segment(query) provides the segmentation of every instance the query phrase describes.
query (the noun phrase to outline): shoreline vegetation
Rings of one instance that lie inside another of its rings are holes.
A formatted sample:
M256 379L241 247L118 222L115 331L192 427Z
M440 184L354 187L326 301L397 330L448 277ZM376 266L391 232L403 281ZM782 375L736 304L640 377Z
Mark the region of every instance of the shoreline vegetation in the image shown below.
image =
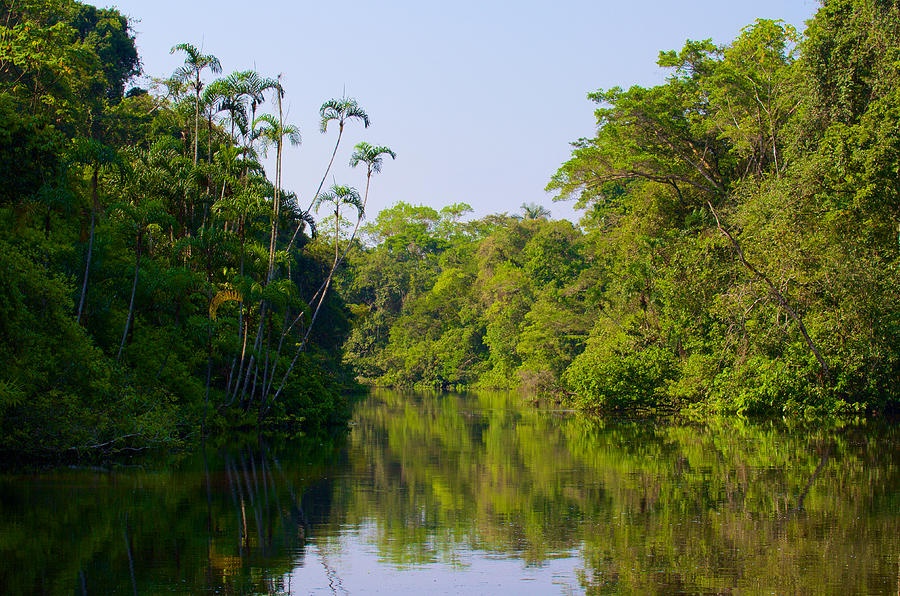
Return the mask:
M371 178L391 149L362 142L355 147L350 170L334 160L346 127L369 127L369 116L352 97L327 100L319 109L321 133L335 137L334 153L320 157L323 178L308 181L312 194L299 195L281 186L283 152L300 143L300 131L284 119L282 80L252 71L226 72L217 58L183 42L170 49L185 61L175 72L144 89L130 84L142 70L130 24L116 9L101 9L71 0L24 0L0 5L0 211L0 452L10 457L72 459L125 455L157 447L173 448L200 437L246 429L293 433L322 433L347 424L352 393L363 390L340 359L341 344L349 329L346 308L329 285L353 241L344 243L327 232L349 212L361 221ZM351 176L368 184L364 195L346 184L325 188L326 179ZM260 159L274 157L274 178L268 176ZM334 220L317 215L328 204Z
M585 213L579 224L551 220L545 207L523 203L521 212L464 221L469 205L455 204L440 210L401 203L383 212L364 229L371 246L353 256L338 282L354 318L344 357L370 385L429 388L516 389L553 396L569 406L588 411L676 410L694 413L775 416L875 415L896 413L900 404L900 188L897 175L900 153L900 7L893 1L834 0L823 5L802 34L780 21L760 20L744 28L735 40L721 47L708 40L686 42L681 50L660 52L658 63L669 75L659 86L603 89L588 95L597 104L595 133L573 142L572 154L547 185L557 200L573 200Z
M340 97L321 104L321 133L335 137L334 152L319 158L325 172L298 195L280 184L283 152L300 143L300 131L284 119L282 81L253 71L227 72L217 58L185 42L171 48L185 64L146 90L130 84L142 70L129 21L115 9L100 9L71 0L24 0L0 5L0 279L0 453L22 458L75 459L134 453L243 429L316 434L347 425L353 393L374 386L520 390L589 412L663 411L792 417L897 413L900 401L900 8L895 0L829 0L801 33L780 21L757 20L728 45L688 40L681 50L660 52L658 63L669 75L660 86L595 90L597 130L578 141L546 188L585 212L578 224L550 218L547 208L527 202L519 214L496 214L473 220L465 202L437 209L400 202L362 223L374 175L397 156L389 147L359 142L347 170L362 190L337 182L329 188L345 127L367 128L370 117L354 98ZM263 155L275 158L272 178L260 163Z

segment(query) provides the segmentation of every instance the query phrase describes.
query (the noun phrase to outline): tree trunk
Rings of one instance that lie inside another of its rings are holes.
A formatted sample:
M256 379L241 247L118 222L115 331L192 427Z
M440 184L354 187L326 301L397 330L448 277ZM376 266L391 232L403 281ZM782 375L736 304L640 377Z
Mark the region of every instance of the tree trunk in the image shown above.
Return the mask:
M335 158L342 135L344 125L341 121L339 124L339 133L330 161L316 192L313 196L310 204L305 213L308 213L311 209L323 186ZM290 250L297 236L303 225L303 221L298 222L297 228L293 234L291 239L288 244L286 250Z
M198 161L199 122L200 87L200 82L199 69L196 76L195 91L196 89L195 104L195 117L193 157L193 164L196 168Z
M276 175L273 202L273 211L270 240L268 269L266 279L266 284L271 283L274 272L274 257L275 253L280 209L281 164L282 157L283 137L283 116L280 91L275 93L278 99L279 117L279 126L277 143L276 164Z
M95 222L98 203L98 185L99 165L95 163L92 175L92 190L91 195L92 199L92 203L89 244L87 253L83 283L82 289L77 312L76 322L80 324L82 314L85 300L88 283L95 229Z
M117 362L119 361L129 332L134 311L134 303L136 288L138 281L141 256L141 247L143 235L143 227L141 227L137 237L136 260L135 270L130 300L128 316L119 349L116 358Z

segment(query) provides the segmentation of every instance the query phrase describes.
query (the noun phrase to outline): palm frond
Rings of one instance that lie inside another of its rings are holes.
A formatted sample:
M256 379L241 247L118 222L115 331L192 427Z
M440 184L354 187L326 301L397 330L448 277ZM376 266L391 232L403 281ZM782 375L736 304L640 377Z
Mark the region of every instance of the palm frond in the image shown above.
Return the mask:
M335 120L342 125L349 119L355 119L362 120L366 129L370 124L369 118L365 111L360 107L354 98L333 98L323 103L320 109L320 132L327 132L327 126L330 121Z
M381 171L384 156L389 156L393 159L396 159L396 152L385 146L373 146L366 142L361 142L356 145L350 160L350 166L355 167L361 163L366 163L370 172L378 173Z

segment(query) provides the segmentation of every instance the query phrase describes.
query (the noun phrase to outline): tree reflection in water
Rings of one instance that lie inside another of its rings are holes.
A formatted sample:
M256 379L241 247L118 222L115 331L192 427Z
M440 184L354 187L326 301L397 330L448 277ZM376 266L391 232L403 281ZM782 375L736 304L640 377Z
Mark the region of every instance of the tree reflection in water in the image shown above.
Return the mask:
M207 448L187 460L137 468L106 470L63 469L34 475L7 475L0 480L0 592L7 594L52 593L100 594L117 593L204 592L286 594L285 576L293 567L304 564L306 539L313 527L306 512L313 511L313 520L328 518L331 490L323 471L335 460L340 448L315 442L292 445L291 462L302 461L303 467L281 465L281 450L276 455L263 444L213 451Z
M422 573L452 581L443 590L464 584L476 568L489 574L501 590L521 591L521 580L561 561L569 561L571 587L588 593L717 594L721 593L848 594L897 594L900 545L900 440L896 427L863 422L804 425L780 421L710 420L700 424L669 420L592 420L571 414L530 408L513 394L448 395L379 391L359 406L351 434L334 444L311 441L202 450L190 458L110 471L75 469L0 476L0 592L14 594L198 593L255 594L366 593L375 575L394 579Z

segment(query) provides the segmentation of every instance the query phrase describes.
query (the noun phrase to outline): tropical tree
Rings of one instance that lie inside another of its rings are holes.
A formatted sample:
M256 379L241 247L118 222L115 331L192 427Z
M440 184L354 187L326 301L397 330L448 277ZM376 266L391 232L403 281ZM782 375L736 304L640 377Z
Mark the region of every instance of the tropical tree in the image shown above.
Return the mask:
M122 218L125 226L135 237L135 266L127 316L122 337L116 357L117 362L120 359L135 315L135 298L141 267L146 230L161 230L159 223L169 218L163 205L159 198L167 189L174 189L184 183L172 168L175 154L163 146L162 148L153 148L148 152L136 150L132 152L134 157L130 171L120 173L118 183L125 191L125 199L115 206L115 210Z
M292 360L286 371L278 388L272 398L273 402L278 398L294 368L300 354L305 348L316 320L323 304L336 270L340 262L340 239L341 211L342 207L355 207L357 214L357 223L363 218L364 214L363 204L358 191L354 188L346 186L333 185L330 190L317 196L315 202L315 207L317 211L324 205L328 204L332 206L335 223L335 257L325 281L309 303L316 303L302 340L299 344ZM298 224L298 230L304 226L307 219L303 218ZM263 395L263 401L267 400L267 395ZM274 369L272 376L274 380Z
M98 195L99 177L102 167L118 162L118 156L113 148L92 139L77 139L70 153L70 158L75 162L87 165L91 172L91 214L88 249L85 262L85 269L79 301L76 314L76 322L80 323L85 302L87 292L95 235L96 216L99 209L99 200Z
M523 213L523 219L529 220L548 219L551 214L550 210L543 206L532 202L526 202L521 205L521 209Z
M356 208L357 212L357 220L361 221L364 214L364 205L358 191L354 188L345 186L333 185L330 190L319 195L315 202L315 207L317 212L324 205L328 204L332 206L335 220L335 258L332 270L337 266L340 253L340 236L341 208L345 206L351 206Z
M246 97L250 103L250 121L251 127L250 134L250 138L253 139L254 127L256 119L256 112L258 108L265 100L265 91L275 90L283 96L283 90L278 79L263 77L254 71L243 71L240 75L239 80L240 82L237 88L241 95Z
M203 70L208 69L215 74L221 73L222 69L219 59L211 54L202 54L200 50L188 43L179 43L169 51L173 54L177 51L183 51L186 55L184 65L178 68L173 75L173 80L186 84L194 93L195 119L193 145L193 162L196 167L198 159L199 122L201 99L201 92L204 86L200 78Z
M346 122L353 120L359 120L363 122L365 129L369 126L370 122L367 114L358 104L354 98L333 99L324 102L320 108L320 132L326 133L329 122L336 121L338 125L338 134L331 158L309 206L306 211L310 211L316 203L332 166L340 143ZM288 250L292 246L300 229L298 225L288 245Z
M371 178L374 173L380 173L383 165L384 156L389 156L393 159L396 159L396 153L386 146L373 146L366 142L360 142L355 146L355 150L350 159L350 166L355 167L362 163L366 164L366 187L364 193L362 204L363 212L365 209L369 192ZM359 219L352 235L351 240L356 237L361 219Z
M284 139L287 139L292 146L299 146L301 142L301 135L298 126L285 124L281 110L281 98L283 91L279 85L277 89L279 112L278 118L268 114L261 115L256 121L264 125L257 131L262 142L264 151L273 144L276 149L276 173L274 189L273 206L269 251L269 258L266 282L271 282L274 270L274 259L276 244L278 221L281 208L280 200L281 196L281 169Z
M331 158L315 195L317 197L331 168L343 134L345 123L349 120L354 119L362 121L366 129L370 124L369 117L354 98L329 99L320 108L320 131L326 134L329 121L334 121L338 122L338 134Z

